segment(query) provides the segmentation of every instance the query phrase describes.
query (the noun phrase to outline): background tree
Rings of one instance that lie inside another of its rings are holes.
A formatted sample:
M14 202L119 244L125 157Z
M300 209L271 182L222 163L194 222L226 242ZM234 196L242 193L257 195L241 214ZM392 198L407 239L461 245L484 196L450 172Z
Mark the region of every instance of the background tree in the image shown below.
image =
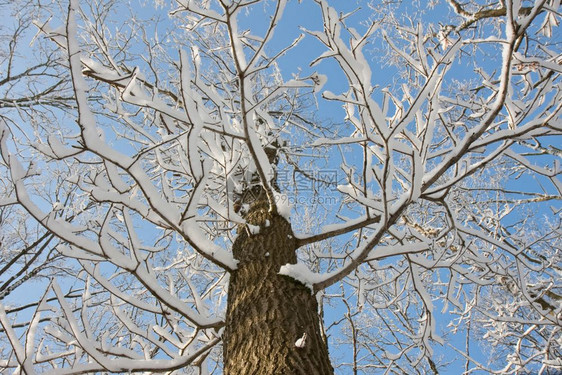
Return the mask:
M11 293L0 309L3 367L11 372L69 374L104 372L247 373L257 368L268 373L341 373L435 373L460 366L449 362L453 351L466 371L551 373L562 370L561 353L560 212L561 58L559 32L560 1L430 2L426 5L378 2L332 8L327 1L179 0L149 4L111 0L95 2L66 2L27 4L13 17L18 25L31 25L22 16L30 15L38 32L32 51L41 51L20 77L14 71L15 43L29 37L18 28L3 49L2 89L6 88L0 111L3 240L2 269ZM24 306L15 304L20 284L7 279L21 272L27 284L39 271L50 278L35 301ZM305 13L314 19L299 29L283 18L285 12ZM492 355L486 359L473 341L492 347Z
M71 86L68 73L61 63L57 49L43 38L33 39L37 31L32 20L44 18L46 13L44 9L32 6L27 1L19 1L0 2L4 19L0 28L0 40L3 47L0 53L1 76L0 81L0 122L10 127L13 135L18 138L18 143L13 145L28 161L36 159L28 151L32 133L28 130L33 129L36 133L53 131L52 124L56 122L54 113L75 112L74 99L70 93ZM0 253L1 265L0 300L5 297L18 286L31 279L39 277L49 278L64 272L59 254L54 250L59 239L32 219L18 203L6 169L2 167L0 189ZM53 190L43 196L49 200L53 196L65 197L67 193ZM28 186L43 195L45 185ZM34 43L34 48L29 50L29 43ZM58 176L50 175L55 181Z

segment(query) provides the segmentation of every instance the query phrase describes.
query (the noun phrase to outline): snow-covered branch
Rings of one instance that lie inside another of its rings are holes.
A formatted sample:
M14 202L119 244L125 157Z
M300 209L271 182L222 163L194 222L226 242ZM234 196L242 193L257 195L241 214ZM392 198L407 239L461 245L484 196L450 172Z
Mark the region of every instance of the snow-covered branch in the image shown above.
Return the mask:
M105 1L103 6L72 0L39 7L26 1L14 24L9 33L0 33L0 203L0 343L0 367L15 373L162 372L218 372L223 328L228 320L229 283L244 270L279 259L260 241L266 233L278 234L273 222L286 224L287 235L277 238L290 254L272 268L274 276L302 289L284 274L310 287L322 308L344 316L329 323L327 339L353 354L350 363L335 364L339 371L439 372L449 364L440 359L458 351L466 372L514 373L560 370L561 311L560 138L562 134L562 53L559 46L560 1L507 1L485 6L474 0L418 3L373 1L358 9L343 1L178 0L173 9L163 3ZM488 365L472 352L483 337L495 346L498 355ZM16 299L31 280L45 293L21 304ZM241 238L256 249L251 257L233 244ZM314 335L307 331L297 353L305 353ZM28 25L35 25L39 33L29 34ZM290 340L291 349L304 334Z

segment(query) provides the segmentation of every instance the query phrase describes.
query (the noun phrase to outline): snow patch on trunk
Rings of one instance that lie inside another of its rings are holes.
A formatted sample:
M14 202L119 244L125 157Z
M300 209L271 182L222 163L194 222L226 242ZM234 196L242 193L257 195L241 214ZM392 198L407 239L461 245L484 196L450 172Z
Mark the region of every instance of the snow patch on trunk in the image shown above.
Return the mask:
M281 267L279 273L281 275L289 276L302 283L312 291L313 293L314 289L313 290L314 284L324 280L323 279L322 275L314 272L309 269L305 264L301 263L295 264L286 264Z

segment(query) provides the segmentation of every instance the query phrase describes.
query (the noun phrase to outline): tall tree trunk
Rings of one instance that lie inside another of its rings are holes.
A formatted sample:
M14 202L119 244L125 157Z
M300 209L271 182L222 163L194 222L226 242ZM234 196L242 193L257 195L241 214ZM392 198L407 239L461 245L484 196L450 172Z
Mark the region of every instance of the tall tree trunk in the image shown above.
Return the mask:
M307 287L292 278L278 274L280 267L288 263L296 263L296 242L289 222L277 214L268 212L268 205L262 199L252 205L246 217L248 223L260 227L259 232L252 234L248 227L240 227L233 248L234 257L239 260L238 269L231 274L230 279L224 343L224 371L226 375L259 375L333 374L326 345L321 334L317 302L315 297ZM296 345L296 342L306 334L304 345Z

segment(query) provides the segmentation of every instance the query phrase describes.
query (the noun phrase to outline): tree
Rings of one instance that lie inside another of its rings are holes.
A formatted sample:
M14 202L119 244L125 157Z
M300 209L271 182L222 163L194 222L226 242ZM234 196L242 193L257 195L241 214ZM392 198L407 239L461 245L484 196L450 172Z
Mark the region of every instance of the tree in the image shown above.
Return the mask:
M479 370L500 373L561 371L562 313L559 143L562 127L561 53L557 36L560 9L559 0L482 2L434 1L424 6L397 2L361 2L362 9L334 9L327 1L207 0L157 1L147 14L142 2L71 0L57 13L55 4L25 4L52 15L34 20L44 52L37 66L49 66L37 78L38 85L62 91L56 98L49 89L40 90L44 101L37 105L33 83L23 87L20 97L31 98L24 114L2 104L0 123L3 188L2 210L18 210L10 228L36 225L30 239L21 231L29 258L19 269L44 262L49 281L37 301L23 306L0 306L3 367L15 373L142 373L310 374L391 372L398 373L439 373L450 363L438 353L457 353L467 373ZM321 22L293 30L283 13L292 9L313 14ZM476 352L475 338L495 350L485 363ZM12 241L3 269L17 267L17 243ZM328 348L341 345L350 356L330 361ZM59 263L40 257L43 242ZM289 68L298 58L301 71Z
M4 14L13 16L0 27L0 41L4 47L0 54L1 77L0 82L0 121L9 126L13 133L21 139L17 146L21 151L26 142L27 132L21 130L19 121L26 121L38 128L44 128L55 122L53 114L56 111L73 111L73 100L69 91L71 87L69 79L52 44L41 39L35 41L35 50L26 52L25 44L31 43L30 32L36 31L32 19L45 17L42 9L27 6L25 1L17 1L4 3L0 2ZM62 269L58 269L60 256L54 249L58 242L56 237L36 222L30 220L23 207L18 205L14 195L13 186L9 181L8 170L2 167L0 190L0 225L1 261L0 274L6 276L0 284L0 301L20 285L29 280L43 277L48 278L61 273ZM17 13L24 7L28 12Z

